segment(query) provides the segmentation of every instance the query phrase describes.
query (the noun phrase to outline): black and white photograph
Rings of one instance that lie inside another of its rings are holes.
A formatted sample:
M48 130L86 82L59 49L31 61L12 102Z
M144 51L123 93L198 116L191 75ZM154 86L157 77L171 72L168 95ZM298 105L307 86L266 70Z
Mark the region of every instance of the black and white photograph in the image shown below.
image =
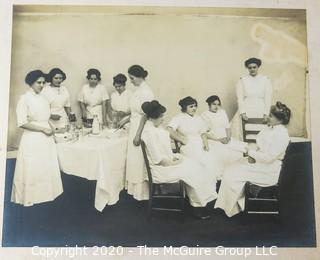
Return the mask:
M9 73L7 121L5 146L0 147L4 154L3 193L2 248L32 248L32 255L44 256L40 248L96 248L100 256L114 251L114 256L122 257L123 248L180 248L179 254L203 256L200 248L213 248L210 256L232 256L234 251L223 251L229 248L256 248L255 254L272 255L282 248L317 248L316 229L315 177L313 151L315 144L312 133L311 81L310 58L310 28L307 8L262 8L258 6L232 7L196 5L179 6L124 4L92 4L88 1L84 4L13 4ZM238 250L233 254L253 256L253 251Z

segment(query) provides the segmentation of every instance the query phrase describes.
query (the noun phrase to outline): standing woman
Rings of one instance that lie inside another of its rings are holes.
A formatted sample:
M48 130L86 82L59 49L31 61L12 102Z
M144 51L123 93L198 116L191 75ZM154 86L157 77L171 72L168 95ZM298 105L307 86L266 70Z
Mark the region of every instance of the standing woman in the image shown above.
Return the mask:
M88 84L84 85L81 90L78 96L78 100L80 103L81 113L84 120L88 119L92 119L94 115L97 115L100 124L107 125L107 112L110 108L109 96L106 90L105 86L100 84L101 78L101 74L99 70L92 68L87 71Z
M46 81L50 83L42 89L41 95L45 97L48 101L50 105L50 109L51 113L50 118L50 122L56 131L57 129L65 128L68 124L71 110L69 93L66 87L61 84L66 79L66 75L61 69L57 68L52 68L47 76Z
M272 106L270 112L270 117L268 120L268 127L262 130L257 136L257 149L248 149L248 158L244 158L229 166L226 170L223 176L215 207L223 209L228 217L230 217L244 210L244 187L246 182L248 181L261 186L268 186L275 185L278 181L282 163L286 150L290 140L286 126L289 123L291 115L290 109L284 104L277 102L276 105Z
M248 120L248 118L263 118L266 123L268 115L270 109L272 98L272 87L270 79L268 77L258 74L259 69L262 63L261 59L253 58L249 58L244 63L249 72L249 75L241 77L237 84L236 89L238 105L238 110L235 115L232 121L231 130L233 136L238 139L242 139L242 125L241 120Z
M25 81L31 88L19 98L16 111L18 127L23 128L23 132L18 151L11 197L11 201L24 206L31 206L35 204L54 200L57 197L63 192L62 184L57 155L56 146L52 135L53 131L49 125L50 113L50 106L46 99L40 93L45 85L45 74L39 70L30 71L26 76Z
M140 106L145 102L150 101L154 99L154 95L151 89L147 84L145 80L149 73L140 65L133 65L128 70L129 78L131 82L136 88L130 99L130 111L131 109L130 124L126 168L126 186L128 194L132 195L137 200L145 200L149 199L147 176L142 152L139 146L144 125L147 119Z

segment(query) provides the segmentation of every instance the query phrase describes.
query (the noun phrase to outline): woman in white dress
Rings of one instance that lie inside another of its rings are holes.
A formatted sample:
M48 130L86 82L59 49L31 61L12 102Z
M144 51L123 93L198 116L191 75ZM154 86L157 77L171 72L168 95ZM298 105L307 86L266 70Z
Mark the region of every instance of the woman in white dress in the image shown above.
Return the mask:
M249 75L241 77L237 84L236 89L238 105L238 110L234 116L232 120L231 129L232 135L237 139L242 140L242 125L241 120L248 120L248 118L263 118L266 123L272 100L272 87L270 79L268 77L258 74L258 72L262 62L260 59L254 58L250 58L245 61L245 67L249 70Z
M181 143L181 153L188 157L201 163L210 170L213 178L221 175L222 170L222 166L213 150L210 150L206 134L208 128L200 116L196 115L197 107L197 102L193 97L188 96L180 100L179 103L182 112L176 116L172 118L168 125L168 129L170 133L171 138Z
M110 108L109 96L105 87L100 84L101 78L101 74L99 70L92 68L87 71L88 84L84 85L81 90L78 96L78 101L80 102L80 106L83 120L92 119L96 115L101 125L107 125L107 112Z
M120 128L130 120L130 124L128 141L128 145L126 167L126 187L128 194L132 195L137 200L149 200L148 182L146 180L147 174L144 163L143 155L140 147L141 135L146 119L145 115L141 108L141 106L144 102L154 100L154 95L151 89L147 84L145 80L149 73L144 68L139 65L132 65L128 70L129 78L131 82L136 88L130 99L130 107L131 115L129 119L123 120L120 124Z
M213 187L216 183L212 182L211 174L202 165L185 157L180 154L173 154L171 147L169 132L161 127L163 120L163 116L166 110L159 102L154 100L150 102L146 102L142 105L142 109L145 113L148 119L142 133L142 139L145 143L147 153L150 163L153 179L155 183L167 183L176 182L180 180L184 181L186 185L186 189L190 203L193 207L199 209L194 211L197 217L204 219L209 218L208 214L204 209L207 203L215 199L217 195Z
M50 107L48 102L40 93L45 85L45 74L39 70L29 72L26 76L25 81L30 87L28 91L20 97L17 106L17 120L18 126L24 130L21 139L17 156L11 198L12 202L26 206L31 206L38 203L52 201L61 194L63 190L57 155L56 146L52 135L53 131L49 124L50 114Z
M201 114L201 116L208 128L207 136L209 140L209 149L214 151L219 161L222 162L224 167L229 164L243 157L243 153L245 149L246 144L237 140L231 137L230 125L228 117L225 111L221 106L221 101L219 97L214 94L206 99L207 104L209 109ZM222 176L217 176L220 178Z
M111 94L111 99L112 117L116 116L118 121L119 121L126 117L130 115L130 100L132 93L130 90L126 89L126 84L127 78L123 73L122 75L121 73L116 75L113 79L113 87L114 85L116 91Z
M285 105L277 101L276 105L272 106L270 112L270 116L268 120L268 127L262 130L257 137L257 145L256 150L252 148L248 150L248 158L245 158L229 166L226 170L223 176L215 207L223 209L228 217L230 217L244 210L244 186L247 181L263 186L270 186L276 184L278 180L283 158L290 140L287 129L285 125L289 124L291 113L290 109Z
M66 79L66 75L61 69L57 68L51 69L46 78L46 81L50 83L45 86L41 92L41 95L45 97L48 101L50 105L50 109L51 113L50 118L50 124L57 130L64 128L68 125L71 110L69 93L66 87L61 84Z

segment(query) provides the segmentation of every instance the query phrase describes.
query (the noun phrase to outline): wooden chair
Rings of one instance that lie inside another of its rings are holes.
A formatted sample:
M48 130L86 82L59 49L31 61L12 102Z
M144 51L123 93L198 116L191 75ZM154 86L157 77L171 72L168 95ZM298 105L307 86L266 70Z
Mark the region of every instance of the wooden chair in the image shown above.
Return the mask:
M279 176L278 183L274 185L265 187L254 184L250 182L246 182L244 190L245 194L245 213L250 214L269 214L278 216L280 219L280 196L281 186L284 174L287 169L290 143L286 150L286 151L281 168Z
M256 135L262 130L252 130L246 128L248 128L248 124L253 125L257 125L255 126L262 125L266 125L266 122L263 121L263 118L250 118L246 121L242 119L242 125L243 137L243 141L249 143L255 143L256 141Z
M149 184L149 191L148 214L148 219L151 219L152 215L152 211L166 211L177 212L181 213L181 221L184 222L185 212L185 192L184 185L183 181L172 183L154 183L153 180L150 166L146 151L146 147L145 143L141 140L141 146L144 159L147 171ZM165 200L178 201L179 207L157 207L153 205L157 201L163 201ZM161 187L166 188L172 190L173 186L177 186L175 187L179 190L175 193L170 193L162 194Z

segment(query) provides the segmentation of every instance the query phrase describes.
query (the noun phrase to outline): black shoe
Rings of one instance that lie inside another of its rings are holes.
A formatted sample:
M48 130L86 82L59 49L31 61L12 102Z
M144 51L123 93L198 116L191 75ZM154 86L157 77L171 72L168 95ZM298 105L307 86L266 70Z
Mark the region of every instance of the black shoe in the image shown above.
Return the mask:
M210 214L207 211L205 207L197 207L195 208L194 208L193 212L193 216L197 218L202 220L206 220L210 218Z

